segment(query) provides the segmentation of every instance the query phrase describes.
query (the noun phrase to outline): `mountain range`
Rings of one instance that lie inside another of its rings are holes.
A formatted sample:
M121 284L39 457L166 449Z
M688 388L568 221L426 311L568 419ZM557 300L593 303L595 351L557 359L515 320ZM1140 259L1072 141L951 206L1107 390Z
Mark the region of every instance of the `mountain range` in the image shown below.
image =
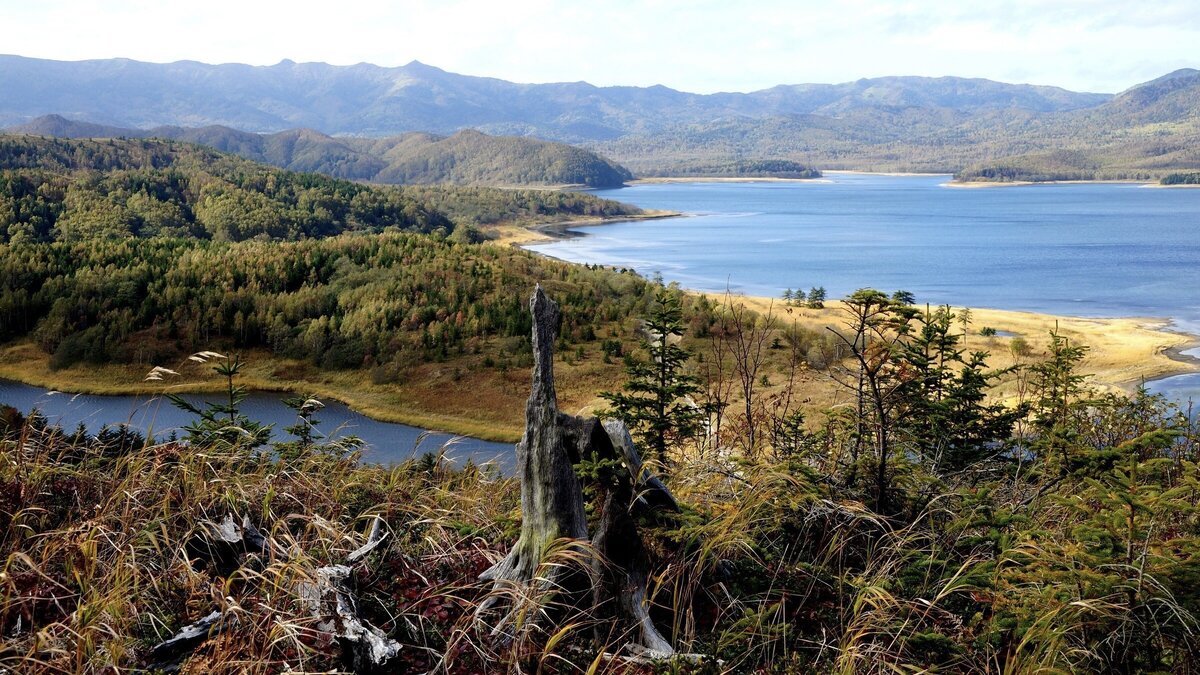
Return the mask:
M100 125L144 129L161 126L205 127L220 125L250 132L306 134L295 127L318 130L325 138L346 146L344 175L383 169L385 158L344 137L374 138L421 131L434 143L462 129L572 143L600 153L641 175L695 173L697 167L771 159L790 160L823 168L953 171L968 177L1005 172L1026 175L1139 178L1200 166L1196 152L1200 115L1200 71L1184 69L1116 94L1074 92L1059 88L950 77L883 77L839 84L784 85L748 93L691 94L664 87L598 87L585 83L523 84L451 73L416 61L394 69L367 64L343 66L285 61L271 66L211 65L190 61L156 64L119 59L66 62L0 55L0 125L19 125L50 112Z

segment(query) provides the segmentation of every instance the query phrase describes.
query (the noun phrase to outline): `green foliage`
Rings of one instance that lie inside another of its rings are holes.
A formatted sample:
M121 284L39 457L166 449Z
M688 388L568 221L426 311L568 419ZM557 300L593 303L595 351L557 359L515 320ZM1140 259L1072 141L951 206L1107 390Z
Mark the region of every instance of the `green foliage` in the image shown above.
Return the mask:
M0 152L0 208L0 340L31 336L51 357L52 368L81 363L128 362L151 365L205 348L262 348L327 369L380 368L380 374L477 350L481 341L502 338L528 339L528 318L517 297L538 280L553 284L564 293L564 340L593 340L595 322L623 319L649 300L645 283L632 275L573 267L512 250L473 245L483 237L475 226L497 222L630 213L629 207L583 194L477 188L375 188L314 175L288 173L186 145L153 141L73 141L3 137Z
M201 361L208 360L214 361L213 372L225 380L225 401L221 403L207 403L202 407L197 407L179 395L168 394L167 398L175 406L196 416L196 420L184 427L186 440L200 447L211 447L224 450L233 448L250 451L264 445L270 440L271 428L254 421L241 412L239 407L248 395L246 389L235 381L245 364L238 356L228 357L212 352L202 352L192 357Z
M628 379L621 392L604 392L600 395L610 403L611 409L607 413L624 420L649 453L647 458L666 463L669 450L694 435L701 422L701 411L691 399L701 391L698 379L684 370L691 354L676 342L683 336L682 311L677 291L661 288L656 293L650 312L644 319L648 360L628 360L626 370Z
M807 307L814 309L820 309L824 308L824 302L826 298L826 289L822 286L818 286L810 289L807 295ZM801 292L797 292L795 297L798 303L805 295Z
M762 159L758 160L743 160L700 162L683 162L650 170L645 175L654 176L659 175L685 177L691 176L700 177L778 178L791 179L814 179L823 176L820 171L804 163L787 159Z
M967 355L958 347L962 337L952 331L955 316L947 305L916 315L915 328L899 346L898 362L910 375L903 388L903 395L908 398L903 424L916 452L938 476L968 469L987 459L994 458L1006 450L1005 443L1011 436L1014 424L1028 413L1024 406L1011 407L987 401L988 390L1008 371L986 371L987 352L974 352Z
M528 314L518 297L538 280L562 292L564 340L584 340L598 321L616 321L637 312L650 300L648 284L634 275L567 265L506 247L467 245L421 235L386 233L278 243L253 241L236 243L170 239L125 239L75 243L12 244L0 249L0 338L32 336L60 368L82 361L156 364L209 347L262 348L284 357L304 359L321 368L346 369L393 364L399 367L471 352L479 340L528 339Z
M87 241L100 238L190 237L229 241L259 238L286 240L326 237L349 231L381 231L388 228L425 232L454 227L446 216L394 190L380 189L312 174L298 174L272 169L188 145L156 141L125 141L108 143L0 136L0 243L17 242Z
M586 217L615 217L643 213L638 208L579 192L473 187L439 186L407 186L397 189L399 194L410 198L432 210L445 214L456 223L482 226L510 222L544 222L569 216Z
M1200 184L1200 172L1187 172L1185 173L1172 173L1165 176L1160 180L1160 184L1165 185L1195 185Z
M446 138L423 134L412 134L374 141L358 141L356 145L365 146L386 162L386 166L371 178L374 182L397 184L423 184L446 183L468 185L582 185L593 188L619 187L634 177L628 170L590 151L563 144L516 136L491 136L472 130L464 130Z

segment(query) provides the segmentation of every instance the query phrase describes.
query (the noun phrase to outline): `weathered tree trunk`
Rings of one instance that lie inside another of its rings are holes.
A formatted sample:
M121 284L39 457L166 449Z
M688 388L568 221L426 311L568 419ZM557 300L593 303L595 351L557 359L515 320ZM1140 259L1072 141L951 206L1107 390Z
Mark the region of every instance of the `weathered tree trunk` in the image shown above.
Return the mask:
M599 521L593 544L599 556L593 562L598 582L593 589L593 604L600 620L595 630L598 642L606 643L620 637L640 646L643 653L654 659L664 659L675 655L672 646L655 628L646 607L649 558L634 519L634 511L658 508L679 509L675 499L657 477L643 475L642 462L624 421L606 420L603 425L607 437L604 446L608 458L620 460L627 470L617 470L613 480L602 487Z
M587 528L581 487L572 467L578 456L579 432L573 428L564 429L563 421L574 419L558 412L553 371L553 346L557 333L559 314L557 305L546 297L539 284L530 301L533 324L532 336L534 357L532 389L526 408L526 428L517 449L517 473L521 482L522 527L520 537L506 557L481 575L481 579L494 581L497 591L510 590L512 585L543 592L564 584L569 570L564 566L552 567L534 583L535 572L552 543L563 538L586 541ZM502 600L502 593L496 593L483 605L485 610Z
M552 349L557 330L558 308L538 286L532 298L534 363L532 391L526 406L526 429L517 450L517 473L521 481L522 519L521 535L507 556L480 576L493 582L495 591L481 606L481 613L514 595L514 591L525 591L533 597L542 597L547 590L563 594L558 601L583 609L589 601L597 622L596 636L603 644L618 640L637 653L652 659L666 659L676 654L667 640L655 629L646 607L649 558L633 517L633 510L678 509L677 502L663 483L646 472L624 422L572 416L558 411L552 365ZM615 471L598 488L600 495L598 528L586 561L592 575L591 598L587 597L583 566L556 565L537 571L552 543L563 538L584 542L588 536L582 488L573 468L581 459L618 460ZM495 625L494 633L505 630L513 609Z

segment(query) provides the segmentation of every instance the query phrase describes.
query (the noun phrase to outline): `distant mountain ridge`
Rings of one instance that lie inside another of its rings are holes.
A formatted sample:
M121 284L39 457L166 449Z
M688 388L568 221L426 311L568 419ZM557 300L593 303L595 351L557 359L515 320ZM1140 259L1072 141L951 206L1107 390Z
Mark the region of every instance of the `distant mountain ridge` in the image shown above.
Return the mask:
M1111 98L1108 94L1077 93L1058 88L962 78L885 77L840 84L785 85L749 93L690 94L665 87L597 87L587 83L518 84L498 79L455 74L415 61L394 69L362 63L350 66L284 61L272 66L210 65L192 61L158 64L119 59L68 62L0 55L0 125L11 126L51 113L113 126L144 128L167 125L195 127L218 125L259 132L274 132L301 126L327 133L378 136L417 130L446 134L468 127L494 134L531 135L568 142L600 141L723 116L765 117L774 115L831 114L864 107L933 106L967 111L1016 107L1039 111L1059 111L1093 106Z
M1200 70L1182 69L1114 95L955 77L882 77L837 84L782 85L749 93L690 94L665 87L597 87L585 82L529 84L455 74L416 61L400 67L282 62L271 66L211 65L188 61L159 65L121 59L67 62L0 56L0 126L24 123L50 112L108 127L147 129L164 125L202 129L215 125L269 133L272 144L258 148L254 139L210 132L202 142L284 166L350 177L365 173L419 177L428 174L437 150L458 158L461 145L493 145L470 137L425 142L420 135L389 145L360 140L419 131L442 137L467 130L572 143L601 154L638 175L697 175L712 167L736 167L783 161L820 169L957 172L968 178L981 170L1004 175L1147 179L1200 167ZM458 180L472 180L474 169L441 167ZM396 161L397 148L414 154L412 160ZM317 131L275 135L298 127Z
M292 129L270 134L258 134L217 125L195 128L163 126L142 130L70 120L58 115L46 115L11 129L15 133L66 138L164 138L198 144L290 170L322 173L337 178L389 184L532 185L581 185L595 188L618 187L634 177L627 169L585 149L531 138L490 136L470 129L445 137L418 132L377 139L344 137L338 139L311 129Z

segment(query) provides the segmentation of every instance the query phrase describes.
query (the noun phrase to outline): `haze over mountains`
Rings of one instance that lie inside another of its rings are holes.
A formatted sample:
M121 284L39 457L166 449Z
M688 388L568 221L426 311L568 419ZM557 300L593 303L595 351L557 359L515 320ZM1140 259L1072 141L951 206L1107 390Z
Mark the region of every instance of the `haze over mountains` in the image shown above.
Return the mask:
M978 172L1007 167L1065 177L1152 177L1166 171L1199 167L1200 71L1182 70L1116 95L962 78L885 77L840 84L783 85L750 93L689 94L664 87L596 87L586 83L522 84L450 73L418 62L393 69L365 64L343 66L285 61L272 66L210 65L190 61L156 65L122 59L64 62L0 56L0 126L16 126L48 113L103 125L144 129L164 125L191 127L222 125L249 132L276 132L303 126L323 133L289 131L296 139L267 137L254 152L283 167L305 169L303 152L287 152L288 163L268 158L277 144L307 147L342 144L346 149L332 161L334 175L357 177L388 168L387 151L421 142L412 138L383 150L368 143L329 136L377 137L416 131L445 135L464 129L569 142L597 151L640 174L695 173L695 168L745 160L784 159L813 164L820 168L896 169ZM224 142L259 145L247 137ZM396 171L420 174L422 169L409 166Z
M750 93L689 94L664 87L597 87L587 83L519 84L496 79L454 74L416 61L394 69L366 64L347 66L285 61L265 68L238 64L211 65L188 61L158 64L116 59L69 62L0 55L0 124L10 126L50 113L116 126L146 128L163 125L202 126L217 124L254 132L272 132L297 127L315 128L330 134L384 135L416 130L445 134L468 127L495 134L531 135L574 143L604 140L727 116L761 117L803 114L832 115L867 107L933 107L969 111L1019 108L1045 112L1083 108L1107 101L1111 95L1072 92L1052 87L1004 84L981 79L892 77L848 83L787 85Z

